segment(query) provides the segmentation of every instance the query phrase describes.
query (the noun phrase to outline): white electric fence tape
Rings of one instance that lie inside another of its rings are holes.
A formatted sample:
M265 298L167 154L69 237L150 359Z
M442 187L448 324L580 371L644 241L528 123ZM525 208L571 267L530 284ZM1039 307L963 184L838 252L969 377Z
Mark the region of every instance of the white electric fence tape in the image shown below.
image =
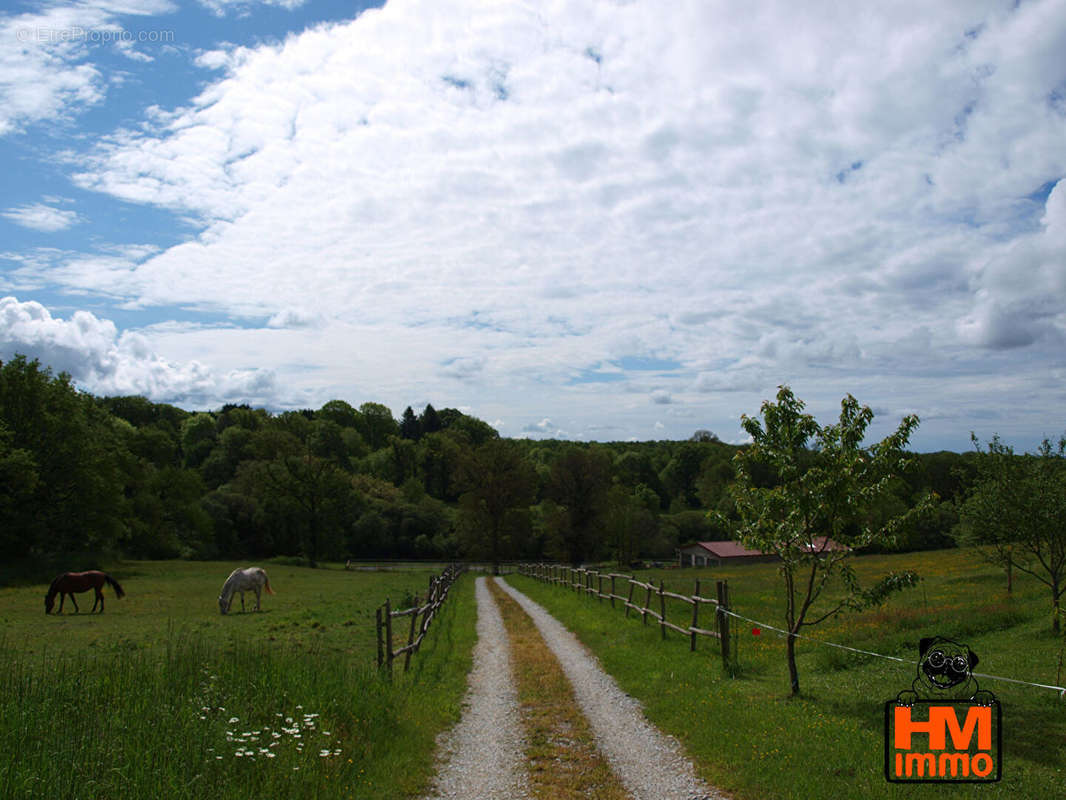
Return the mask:
M817 639L807 636L796 634L795 637L818 644L837 648L909 665L913 665L913 662L900 658ZM1048 689L1059 692L1060 699L1066 701L1066 687L1036 683L980 673L971 673L973 676L983 678ZM785 636L791 635L786 630L740 615L733 611L719 608L723 613Z

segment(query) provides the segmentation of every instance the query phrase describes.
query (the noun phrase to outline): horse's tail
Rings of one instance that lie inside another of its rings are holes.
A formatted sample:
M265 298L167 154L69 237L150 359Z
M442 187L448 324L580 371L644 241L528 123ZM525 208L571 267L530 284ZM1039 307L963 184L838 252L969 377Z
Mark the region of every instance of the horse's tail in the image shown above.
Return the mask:
M118 598L124 597L125 593L121 585L113 577L106 573L104 573L105 580L114 590Z
M263 573L264 581L264 587L268 594L274 595L275 593L271 587L269 581L269 579L264 569Z

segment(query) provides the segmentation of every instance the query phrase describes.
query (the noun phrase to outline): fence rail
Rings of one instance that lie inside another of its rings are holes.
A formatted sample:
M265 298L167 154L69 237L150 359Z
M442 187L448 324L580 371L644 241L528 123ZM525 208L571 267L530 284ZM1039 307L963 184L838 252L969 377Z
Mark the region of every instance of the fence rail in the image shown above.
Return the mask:
M419 597L415 595L413 607L400 610L392 610L389 597L376 611L377 659L378 667L386 666L391 677L394 659L404 656L404 672L408 671L412 655L418 651L432 622L447 596L452 585L464 568L458 565L450 565L441 574L430 579L428 591L424 603L420 605ZM406 645L393 650L393 620L410 616Z
M697 650L697 638L702 636L718 640L724 665L728 668L730 663L730 617L728 582L723 580L716 581L716 598L702 597L700 580L696 578L692 595L666 591L661 580L658 586L651 582L641 581L632 576L555 564L519 564L518 572L539 581L565 588L594 597L601 601L609 600L612 607L623 607L627 619L632 611L640 615L643 624L647 625L649 618L657 621L664 640L669 629L688 637L691 651ZM667 599L691 605L680 623L667 620ZM715 607L714 629L700 626L700 606L708 603ZM636 592L643 592L643 603L639 602L634 600Z

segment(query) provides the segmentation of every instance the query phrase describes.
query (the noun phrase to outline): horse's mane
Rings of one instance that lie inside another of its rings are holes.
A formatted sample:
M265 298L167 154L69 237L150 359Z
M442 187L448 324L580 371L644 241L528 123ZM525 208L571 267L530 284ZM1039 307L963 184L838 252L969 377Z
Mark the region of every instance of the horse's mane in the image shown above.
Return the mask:
M69 573L62 573L55 577L51 583L48 592L49 595L53 595L58 591L57 586L60 580Z
M243 591L257 584L261 585L266 579L265 571L258 567L249 567L247 568L238 568L232 571L223 586L220 597L227 597L238 591Z
M235 586L243 570L242 568L237 568L232 571L224 583L219 597L227 597L235 591Z

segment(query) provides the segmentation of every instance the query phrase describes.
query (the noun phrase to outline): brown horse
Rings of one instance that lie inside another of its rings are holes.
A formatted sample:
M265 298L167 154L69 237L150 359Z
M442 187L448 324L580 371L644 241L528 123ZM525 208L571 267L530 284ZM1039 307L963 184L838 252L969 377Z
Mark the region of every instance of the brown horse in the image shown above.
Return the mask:
M114 590L118 598L122 598L125 593L119 583L110 575L101 571L89 571L85 572L68 572L61 574L54 579L45 598L46 615L52 611L56 594L60 594L60 606L57 613L62 613L65 597L69 595L76 612L80 612L73 594L84 592L92 588L95 592L94 606L91 613L95 611L98 604L101 614L104 610L104 597L102 589L105 583L109 584Z

